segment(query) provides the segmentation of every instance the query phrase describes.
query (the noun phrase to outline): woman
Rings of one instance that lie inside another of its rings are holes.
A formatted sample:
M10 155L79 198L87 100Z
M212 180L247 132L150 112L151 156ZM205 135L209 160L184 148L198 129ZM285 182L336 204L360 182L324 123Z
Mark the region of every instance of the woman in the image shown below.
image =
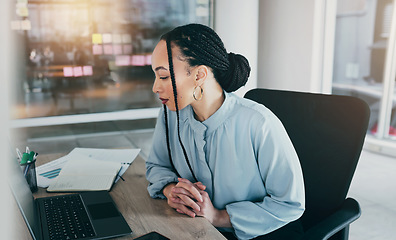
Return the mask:
M247 239L258 237L265 239L278 232L288 232L285 228L295 227L296 223L288 224L301 216L304 210L304 190L302 174L298 158L291 142L280 121L264 106L231 93L245 84L249 76L250 68L247 59L240 55L227 52L220 38L211 28L197 24L189 24L175 29L162 36L152 55L152 67L155 74L153 92L158 94L163 106L158 118L153 138L153 145L146 164L146 176L149 182L148 191L152 198L166 198L169 205L177 211L190 217L201 216L206 218L226 236L230 238Z

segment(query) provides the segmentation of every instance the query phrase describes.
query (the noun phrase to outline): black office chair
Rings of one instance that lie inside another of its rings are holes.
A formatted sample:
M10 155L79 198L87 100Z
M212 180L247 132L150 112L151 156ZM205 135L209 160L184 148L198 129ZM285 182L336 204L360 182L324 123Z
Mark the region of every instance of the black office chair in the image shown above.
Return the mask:
M306 196L306 209L301 219L305 232L303 239L329 239L333 240L338 239L347 240L349 235L349 224L361 216L360 206L354 198L346 198L349 187L360 156L368 125L369 113L368 105L363 101L355 97L306 93L264 89L252 89L245 94L245 98L253 100L266 106L280 119L289 135L299 157L303 172Z

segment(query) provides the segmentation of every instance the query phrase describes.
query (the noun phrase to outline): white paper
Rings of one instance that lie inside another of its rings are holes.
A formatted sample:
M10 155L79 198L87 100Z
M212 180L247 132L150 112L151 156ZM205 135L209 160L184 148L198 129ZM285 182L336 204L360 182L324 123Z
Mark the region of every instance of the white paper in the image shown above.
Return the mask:
M45 164L40 166L36 168L37 176L37 183L39 187L45 188L49 186L56 178L56 173L60 171L57 169L62 169L64 165L68 160L77 158L83 156L94 159L99 160L106 161L117 162L121 163L121 169L117 178L115 182L117 182L120 178L119 176L122 176L140 152L140 149L108 149L86 148L74 148L69 154ZM44 176L50 176L50 178Z
M40 187L44 188L48 187L53 180L57 177L60 171L63 167L65 163L69 160L69 156L67 155L65 156L60 158L52 161L46 164L36 167L37 185Z
M62 170L56 180L51 183L47 190L48 191L76 191L99 190L109 190L114 182L115 177L118 173L121 167L121 163L118 162L98 160L76 153L75 152L63 167Z
M124 163L132 163L135 158L136 158L140 151L140 149L107 149L87 148L75 148L67 155L73 156L73 154L77 153L97 160L110 161Z
M70 151L69 155L73 156L73 154L78 154L82 155L98 160L117 162L121 162L122 166L118 176L115 181L116 183L120 178L119 176L122 176L139 153L141 149L107 149L87 148L75 148L71 153Z
M59 191L76 191L99 190L110 189L113 182L113 176L105 175L107 176L98 176L92 175L90 176L59 176L54 183L53 181L48 189L50 192L52 188L53 189L57 189Z

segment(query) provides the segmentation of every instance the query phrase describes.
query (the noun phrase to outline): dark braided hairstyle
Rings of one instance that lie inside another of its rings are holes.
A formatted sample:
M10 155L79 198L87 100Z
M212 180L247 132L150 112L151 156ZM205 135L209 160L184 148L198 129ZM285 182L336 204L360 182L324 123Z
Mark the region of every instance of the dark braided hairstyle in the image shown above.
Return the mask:
M183 151L184 156L195 181L198 181L193 171L184 146L181 140L179 125L179 110L178 106L176 84L173 66L172 54L171 47L179 47L181 55L177 57L183 61L187 61L190 67L205 65L211 69L216 80L225 92L233 92L246 84L250 73L250 67L247 59L241 55L227 52L221 39L214 30L204 25L198 24L190 24L178 27L163 35L160 40L166 40L170 75L172 83L176 109L177 121L177 127L178 139ZM166 106L164 105L166 136L168 152L171 164L177 175L180 176L174 166L172 159L169 140L168 119Z

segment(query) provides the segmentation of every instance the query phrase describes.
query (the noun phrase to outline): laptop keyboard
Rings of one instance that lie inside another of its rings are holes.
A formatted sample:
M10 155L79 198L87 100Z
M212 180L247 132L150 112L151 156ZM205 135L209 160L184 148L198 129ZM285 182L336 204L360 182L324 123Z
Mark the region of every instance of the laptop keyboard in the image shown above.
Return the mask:
M47 222L48 226L50 239L61 240L77 239L91 237L95 236L94 230L92 225L89 219L86 211L84 207L81 199L79 195L75 194L73 195L63 196L47 199L44 201L45 213L47 218Z

